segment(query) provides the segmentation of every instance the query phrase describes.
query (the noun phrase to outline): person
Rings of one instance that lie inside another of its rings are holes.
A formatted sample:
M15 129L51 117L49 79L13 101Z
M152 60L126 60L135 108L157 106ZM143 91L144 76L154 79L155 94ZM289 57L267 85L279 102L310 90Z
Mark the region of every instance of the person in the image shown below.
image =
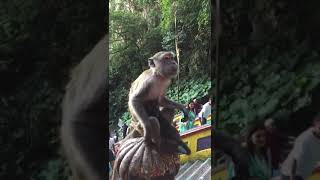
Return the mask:
M114 150L114 142L115 144L114 138L110 137L110 131L109 133L109 149L108 147L109 151L109 162L111 165L111 170L113 167L115 159Z
M208 102L204 104L198 116L200 117L201 121L201 125L202 125L206 124L207 120L207 119L209 116L210 114L211 116L211 97L210 97Z
M115 133L114 138L114 143L117 143L118 141L118 134L117 130L114 130L114 135Z
M246 142L246 147L249 154L249 160L248 164L249 168L249 176L261 180L270 180L271 176L271 155L269 147L267 146L266 139L266 130L263 124L257 124L253 126L252 126L250 130L249 129L248 134Z
M178 129L179 133L182 133L186 131L187 129L187 123L186 122L182 122L181 119L178 123Z
M186 129L188 130L193 128L193 124L196 117L195 111L193 111L194 109L194 105L192 101L191 104L190 102L187 108L189 112L189 118L186 125Z
M190 102L186 108L190 111L194 113L195 114L199 114L195 112L197 111L196 110L193 102Z
M309 128L303 132L297 137L292 150L289 154L287 158L283 163L281 167L281 180L288 180L294 177L295 180L306 180L310 176L320 160L320 113L318 113L313 120L313 125Z
M125 136L126 138L127 132L128 127L126 123L124 123L124 125L122 127L122 136L124 140Z
M111 152L114 152L114 145L116 142L115 143L115 138L114 137L110 137L109 135L109 149L113 151Z
M281 167L279 166L283 159L281 159L281 154L283 154L282 149L284 149L285 142L287 141L287 140L284 135L280 133L280 132L276 127L274 123L274 119L270 118L269 118L265 120L264 125L266 129L266 135L267 145L270 149L271 157L272 157L271 161L272 165L273 176L278 176L280 173L279 169Z
M195 114L197 114L201 111L202 107L202 104L198 103L197 99L194 99L192 103L193 105L193 109L195 110L193 110Z

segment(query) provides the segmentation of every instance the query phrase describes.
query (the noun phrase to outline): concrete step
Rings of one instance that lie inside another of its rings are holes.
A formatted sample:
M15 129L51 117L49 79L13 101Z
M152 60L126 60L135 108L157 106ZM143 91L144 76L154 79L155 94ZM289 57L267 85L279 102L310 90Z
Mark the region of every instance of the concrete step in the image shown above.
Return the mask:
M175 179L177 180L187 180L190 176L203 162L199 160L196 161L182 173Z
M198 168L193 171L193 172L187 180L199 180L200 177L204 175L205 171L206 173L208 169L211 169L211 160L209 157L206 161L201 164Z
M212 167L208 168L206 172L201 176L200 176L199 180L211 180L211 168Z
M188 162L184 164L180 167L178 174L174 177L178 177L188 169L194 162Z

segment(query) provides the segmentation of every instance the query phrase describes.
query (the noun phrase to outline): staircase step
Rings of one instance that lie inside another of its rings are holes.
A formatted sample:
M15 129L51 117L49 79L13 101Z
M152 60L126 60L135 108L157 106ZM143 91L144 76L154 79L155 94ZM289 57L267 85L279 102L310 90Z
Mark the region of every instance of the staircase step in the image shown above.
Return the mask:
M209 158L204 162L196 169L193 172L188 179L189 180L199 180L200 177L203 176L205 172L209 169L211 169L211 161Z
M212 167L208 168L206 172L198 179L200 180L211 180L211 168Z
M192 162L188 162L184 164L180 167L178 174L174 177L179 177L181 174L185 172L185 170L186 170L194 163Z
M198 168L203 162L199 160L196 161L189 167L184 171L186 172L184 172L179 176L175 179L177 180L185 180L189 177L190 177L191 174L197 169L198 169Z

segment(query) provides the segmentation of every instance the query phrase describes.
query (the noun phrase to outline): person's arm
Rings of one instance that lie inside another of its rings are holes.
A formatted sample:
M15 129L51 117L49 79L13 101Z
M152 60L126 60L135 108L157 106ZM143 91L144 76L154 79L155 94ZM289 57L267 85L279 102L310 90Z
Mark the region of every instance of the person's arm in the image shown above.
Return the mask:
M296 173L299 172L304 168L304 164L309 162L305 162L306 158L305 160L304 156L306 152L307 154L306 150L307 146L306 148L305 140L300 138L298 138L294 146L294 155L292 163L290 168L291 170L290 174L290 178L291 180L295 180L297 175L300 175Z
M202 120L203 116L203 110L205 109L200 109L202 110L198 113L198 117Z

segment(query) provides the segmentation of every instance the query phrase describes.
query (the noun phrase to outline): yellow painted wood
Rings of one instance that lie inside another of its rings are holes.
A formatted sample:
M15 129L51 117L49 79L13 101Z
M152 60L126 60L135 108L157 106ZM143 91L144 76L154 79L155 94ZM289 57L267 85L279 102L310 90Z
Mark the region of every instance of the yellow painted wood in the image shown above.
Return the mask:
M320 171L317 172L308 178L308 180L320 180Z
M214 173L211 179L214 180L227 180L227 170L225 169L218 171Z
M191 151L191 154L189 155L180 155L180 162L183 163L184 163L191 160L205 159L209 157L211 157L211 148L202 150L197 152L196 150L197 146L197 140L204 137L211 136L211 129L211 125L206 125L202 127L202 128L205 127L210 127L210 128L203 130L203 129L201 130L201 127L191 129L191 130L196 132L189 134L187 133L191 131L190 130L183 134L185 134L186 135L182 135L182 140L187 143ZM197 129L200 129L198 132Z
M200 119L196 119L193 124L195 126L193 127L201 126L201 123Z

